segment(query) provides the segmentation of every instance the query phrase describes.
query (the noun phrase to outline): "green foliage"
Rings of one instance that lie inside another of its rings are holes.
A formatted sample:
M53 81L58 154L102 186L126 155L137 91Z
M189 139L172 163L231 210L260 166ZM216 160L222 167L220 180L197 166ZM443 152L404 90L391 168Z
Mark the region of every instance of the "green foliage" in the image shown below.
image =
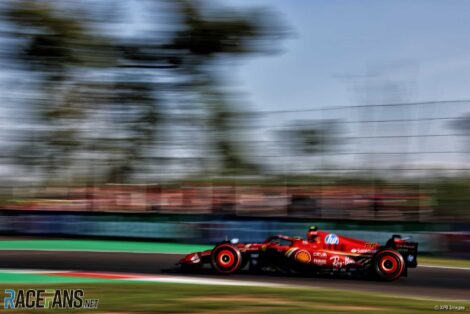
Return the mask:
M340 133L337 122L333 120L327 120L322 122L314 121L298 121L289 126L284 130L279 133L279 135L287 140L293 150L301 154L308 155L323 153L331 150L339 142L338 135Z
M112 48L104 38L96 36L78 17L74 16L74 12L63 12L56 10L49 2L30 0L14 2L6 13L9 20L18 26L17 35L27 41L25 49L18 51L18 57L28 64L35 70L50 74L49 79L54 81L63 79L62 75L71 67L85 67L109 66L112 62ZM98 49L99 54L95 53Z
M157 23L153 32L138 34L137 38L113 37L102 32L87 17L86 11L77 4L35 0L10 1L3 13L15 28L14 36L19 39L12 54L15 61L28 69L25 75L32 74L36 81L33 87L38 96L26 104L33 118L32 134L23 137L24 143L16 153L18 163L40 169L46 178L58 178L70 168L101 169L105 171L86 170L90 179L111 182L126 182L137 172L145 173L143 160L157 153L159 144L166 135L164 129L166 121L161 101L169 96L177 101L188 96L193 97L195 106L206 111L205 127L210 144L208 156L215 151L221 173L237 173L241 171L254 171L258 168L246 160L242 150L232 139L237 136L237 109L222 90L220 77L214 75L213 67L220 56L233 57L261 51L255 42L271 32L265 29L260 15L249 12L238 13L224 8L207 14L203 3L194 1L175 1L168 4L176 31L171 36L157 31ZM79 158L88 155L98 156L96 161Z

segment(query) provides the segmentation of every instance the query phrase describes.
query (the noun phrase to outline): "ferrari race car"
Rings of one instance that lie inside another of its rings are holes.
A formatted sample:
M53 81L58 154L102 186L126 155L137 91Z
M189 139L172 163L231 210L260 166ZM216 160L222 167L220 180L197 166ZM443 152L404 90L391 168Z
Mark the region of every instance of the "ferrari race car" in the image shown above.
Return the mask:
M314 274L345 274L351 276L355 274L362 276L374 276L382 280L391 281L407 275L408 269L417 267L417 243L410 242L398 235L393 235L384 246L374 242L368 242L338 235L334 233L318 231L316 227L310 227L308 233L307 240L301 238L282 235L269 236L263 243L238 243L237 239L219 242L213 249L189 254L177 263L187 270L197 269L209 264L215 272L222 274L232 274L246 268L251 271Z

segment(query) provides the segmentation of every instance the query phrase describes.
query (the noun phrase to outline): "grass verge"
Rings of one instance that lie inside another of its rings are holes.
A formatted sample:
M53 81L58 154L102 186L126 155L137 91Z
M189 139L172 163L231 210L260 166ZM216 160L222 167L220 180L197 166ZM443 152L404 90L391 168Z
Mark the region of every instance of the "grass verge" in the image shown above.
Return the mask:
M0 250L44 250L67 251L95 251L118 252L154 253L187 254L194 251L203 251L214 246L191 244L168 243L162 242L149 242L129 241L107 240L4 240L0 242Z
M446 306L451 305L464 307L468 311L470 307L470 302L458 301L438 301L387 296L367 293L311 288L274 288L218 286L144 283L139 284L129 283L123 284L83 283L70 285L30 285L26 286L12 285L4 288L39 288L62 289L81 288L85 290L85 298L99 299L99 306L97 310L67 310L67 312L94 313L100 312L129 313L215 313L219 314L242 313L358 313L430 313L436 306ZM51 313L64 312L63 310L51 309L39 311L43 313ZM8 312L28 312L24 308ZM38 313L37 309L30 312Z

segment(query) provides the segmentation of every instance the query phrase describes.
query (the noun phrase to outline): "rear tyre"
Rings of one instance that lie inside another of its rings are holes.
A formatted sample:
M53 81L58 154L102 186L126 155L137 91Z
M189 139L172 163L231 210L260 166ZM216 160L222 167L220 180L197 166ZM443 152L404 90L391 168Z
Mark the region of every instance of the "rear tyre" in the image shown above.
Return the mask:
M392 281L397 279L403 274L405 267L405 263L403 258L401 254L396 251L392 249L387 249L378 252L374 259L373 264L373 269L375 273L380 279L388 281Z
M237 247L227 243L217 245L212 251L211 256L211 264L213 269L217 272L221 274L231 274L239 270L242 263L242 257L240 252Z

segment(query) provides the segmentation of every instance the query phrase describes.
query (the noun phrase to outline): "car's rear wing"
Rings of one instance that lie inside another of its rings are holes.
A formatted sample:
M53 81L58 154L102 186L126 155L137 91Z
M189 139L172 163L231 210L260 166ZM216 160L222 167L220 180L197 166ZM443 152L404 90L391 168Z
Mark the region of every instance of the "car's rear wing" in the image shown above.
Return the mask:
M391 239L388 240L386 246L392 248L396 250L403 256L405 263L408 268L413 268L417 267L417 256L418 242L410 242L407 238L403 238L399 235L393 235Z

